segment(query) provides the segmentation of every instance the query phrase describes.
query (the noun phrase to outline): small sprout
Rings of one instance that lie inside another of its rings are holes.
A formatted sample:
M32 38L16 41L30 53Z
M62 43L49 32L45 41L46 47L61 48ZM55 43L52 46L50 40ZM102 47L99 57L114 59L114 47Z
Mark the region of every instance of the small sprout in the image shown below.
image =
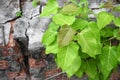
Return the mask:
M40 1L38 0L33 0L32 3L33 7L37 7L37 6Z
M17 17L21 17L22 16L22 12L21 11L17 11L16 14Z

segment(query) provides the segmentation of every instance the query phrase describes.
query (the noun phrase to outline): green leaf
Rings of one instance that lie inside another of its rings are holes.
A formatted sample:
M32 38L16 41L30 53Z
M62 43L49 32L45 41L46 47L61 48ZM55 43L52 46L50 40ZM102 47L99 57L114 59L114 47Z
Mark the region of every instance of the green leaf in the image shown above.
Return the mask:
M87 8L89 7L79 7L79 15L80 13L79 17L83 19L88 19L88 13L91 11Z
M35 8L37 6L37 2L34 0L32 2L32 4Z
M101 53L101 49L100 38L100 34L97 27L91 26L86 28L78 34L78 42L80 45L82 49L82 52L86 53L90 56L95 58L96 55Z
M120 40L120 30L118 29L114 29L113 34L114 37L118 40Z
M76 73L76 70L77 72L81 65L81 60L80 56L76 57L75 59L69 68L67 68L66 72L68 76L69 77L70 77L74 74Z
M47 29L42 38L42 43L45 45L49 45L56 39L57 35L57 30L59 26L52 22L49 26L49 29Z
M79 53L82 59L85 59L90 57L88 54L84 53L81 51L79 51Z
M104 66L100 66L101 75L99 75L101 79L99 80L110 80L108 79L111 72L111 71L104 69Z
M112 37L113 35L113 29L114 31L113 27L109 26L108 26L104 28L100 31L101 36L104 37Z
M96 66L94 61L90 60L91 61L87 61L86 64L86 70L85 71L87 75L91 78L93 79L91 80L94 80L97 74L97 66Z
M43 10L43 11L40 15L41 17L46 16L50 16L52 14L56 14L58 10L58 4L56 0L48 0L47 4Z
M53 29L50 29L46 30L46 31L43 36L42 39L42 43L45 45L49 45L54 41L57 36L57 32L52 30Z
M75 21L71 26L72 28L76 30L80 29L81 30L87 26L88 22L86 20L80 19L76 19Z
M93 36L98 40L96 41L100 41L100 30L99 30L96 22L92 22L92 21L88 23L88 26L91 30L94 35ZM94 30L95 30L95 31L94 32Z
M95 61L95 62L97 66L99 78L99 80L107 80L103 78L105 77L102 75L106 75L104 74L106 70L104 70L104 65L102 69L102 67L99 59L99 57L98 55ZM108 73L108 75L109 75L109 74Z
M103 49L103 53L99 56L102 68L105 79L106 77L107 79L108 75L115 66L117 66L117 48L115 46L111 47L109 46L105 46ZM103 69L104 69L104 70L103 71Z
M75 4L71 3L69 4L64 6L62 10L61 9L60 13L65 14L72 15L77 14L78 10L79 10L77 6Z
M118 18L114 18L114 22L116 26L120 27L120 17L116 17Z
M58 45L57 40L50 45L46 46L46 54L50 54L51 53L55 54L58 53L59 49Z
M101 29L105 27L106 25L110 24L114 17L114 16L106 12L100 12L97 17L97 24L99 29Z
M72 42L67 46L59 48L59 51L57 55L57 62L58 66L62 68L63 71L65 71L70 67L72 67L74 62L76 59L77 57L78 59L78 52L79 46L74 42ZM77 63L76 62L76 64L77 64Z
M86 63L83 61L82 60L80 68L78 70L75 74L77 77L82 77L83 74L86 68Z
M39 0L33 0L32 3L33 6L36 7L37 7L37 4L41 1Z
M58 34L58 38L57 39L60 47L61 46L62 47L67 45L72 41L74 36L76 32L75 30L66 25L62 26Z
M60 14L56 14L56 15L52 17L52 19L56 24L63 25L68 24L66 25L71 25L75 20L75 16L71 16Z
M53 22L51 22L48 27L48 29L52 29L53 31L57 31L59 27L59 25L58 25Z
M120 43L117 48L117 59L120 63Z

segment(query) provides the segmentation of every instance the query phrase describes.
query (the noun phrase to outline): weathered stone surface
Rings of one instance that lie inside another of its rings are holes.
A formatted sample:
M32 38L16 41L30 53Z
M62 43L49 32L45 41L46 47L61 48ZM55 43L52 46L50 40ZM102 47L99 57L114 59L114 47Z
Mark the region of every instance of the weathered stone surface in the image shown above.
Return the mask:
M43 47L41 43L41 39L43 35L45 30L46 30L47 26L50 21L51 20L47 18L41 19L39 18L40 10L40 5L36 6L38 7L33 7L32 2L30 1L26 1L22 7L23 15L24 18L25 16L27 20L24 20L22 17L22 21L23 20L25 24L28 23L26 24L30 23L28 24L30 25L25 25L30 27L27 29L24 28L23 32L22 33L22 34L20 34L21 36L23 34L24 35L26 35L24 34L23 33L25 33L25 29L26 30L27 34L26 33L27 37L28 35L29 41L28 49L31 50L29 52L33 53L31 52L33 49L33 52L38 50L42 47ZM47 0L42 0L41 4L46 4ZM15 23L18 25L20 24ZM19 26L18 30L20 28ZM18 33L17 35L19 36Z
M39 1L43 4L46 4L48 0L41 0Z
M30 20L26 19L28 18L22 17L20 18L15 21L14 28L14 37L17 38L22 37L26 37L26 33L27 29L29 26L28 21Z
M0 37L0 45L3 45L3 27L1 23L0 25L0 34L1 32Z
M0 45L4 45L4 43L7 44L8 42L10 29L10 24L8 23L4 24L1 24L0 27Z
M0 60L0 70L4 70L8 68L8 61L4 60Z
M60 7L63 7L64 3L64 1L69 1L67 0L57 0L58 3Z
M0 71L0 80L8 80L7 76L5 76L5 71Z
M3 25L4 27L5 39L5 43L7 44L9 39L10 29L11 26L10 23L7 23Z
M39 12L40 8L39 10L40 6L39 4L37 7L33 7L32 2L30 1L26 1L22 7L23 15L23 17L27 17L29 19L33 18L35 16L39 15L39 14L40 10Z
M95 3L90 3L89 6L89 8L99 8L99 4L94 2Z
M29 50L33 50L43 47L41 43L41 40L44 33L47 28L47 26L50 21L50 19L46 18L39 18L39 16L35 17L32 18L34 19L30 19L32 20L28 23L30 23L30 26L27 31L27 34L29 38L29 44L28 48Z
M114 12L113 14L118 17L119 16L120 18L120 12Z
M47 67L46 60L41 58L42 59L35 60L37 59L31 58L29 58L29 71L31 75L38 74L42 71L42 69L46 68Z
M3 23L16 17L16 12L20 11L19 2L19 0L1 0L0 3L0 23Z

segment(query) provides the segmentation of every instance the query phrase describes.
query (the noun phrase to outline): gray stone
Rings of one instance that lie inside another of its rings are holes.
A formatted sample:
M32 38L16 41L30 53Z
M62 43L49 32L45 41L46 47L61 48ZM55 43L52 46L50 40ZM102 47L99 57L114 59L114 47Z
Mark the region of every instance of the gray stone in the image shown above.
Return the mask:
M0 71L0 80L8 80L8 79L5 75L5 71Z
M0 45L3 45L3 27L4 26L0 25Z
M0 3L0 23L4 23L9 20L14 19L16 16L16 12L20 11L19 2L19 0L1 0Z
M29 22L30 24L30 26L27 31L27 34L29 38L29 44L28 49L30 50L34 50L34 49L42 47L41 41L42 39L42 37L44 33L47 28L48 24L49 24L50 20L49 18L41 18L43 19L39 18L39 16L38 16L36 17L35 17Z
M96 3L102 0L88 0L90 4L91 3Z
M26 1L23 6L22 8L23 12L23 16L28 18L29 19L30 19L35 16L39 15L40 10L39 12L39 10L40 6L38 5L37 7L33 7L32 2L30 1Z
M120 18L120 12L113 12L114 15L118 17L119 16Z
M64 5L64 1L67 1L65 0L57 0L58 3L60 7L63 7Z
M99 5L96 3L90 3L89 8L93 9L94 8L99 8Z
M45 79L43 75L39 73L40 74L37 74L31 75L31 80L44 80Z
M7 44L8 43L10 31L11 25L10 23L7 23L3 25L4 27L5 39L5 43Z
M40 0L41 5L42 4L46 4L48 0Z
M20 18L15 21L14 28L14 36L15 38L22 37L26 37L26 34L25 36L26 32L26 31L29 26L28 21L30 20L26 19L28 18L22 17Z

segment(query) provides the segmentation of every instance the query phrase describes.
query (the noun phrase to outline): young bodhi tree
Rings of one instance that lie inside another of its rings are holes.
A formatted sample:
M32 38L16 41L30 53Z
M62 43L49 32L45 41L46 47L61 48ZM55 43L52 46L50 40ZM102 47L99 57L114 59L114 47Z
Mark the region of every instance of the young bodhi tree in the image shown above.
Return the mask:
M55 55L56 55L55 60L59 68L60 67L70 78L73 74L79 77L82 77L82 75L86 74L90 80L109 80L110 75L113 69L115 69L120 62L120 42L119 44L120 36L120 17L115 17L113 14L103 11L99 13L94 15L94 13L88 7L89 2L86 0L80 0L80 3L75 0L71 0L70 2L66 2L63 7L59 7L57 0L48 0L48 1L43 11L40 15L40 17L50 17L53 19L52 20L42 39L42 43L43 43L46 49L46 54L50 54L51 53ZM120 10L120 6L114 6L113 4L109 4L108 8L110 8L112 12ZM91 19L91 18L87 16L92 13L95 17L95 19ZM106 8L107 5L106 3L101 6Z

